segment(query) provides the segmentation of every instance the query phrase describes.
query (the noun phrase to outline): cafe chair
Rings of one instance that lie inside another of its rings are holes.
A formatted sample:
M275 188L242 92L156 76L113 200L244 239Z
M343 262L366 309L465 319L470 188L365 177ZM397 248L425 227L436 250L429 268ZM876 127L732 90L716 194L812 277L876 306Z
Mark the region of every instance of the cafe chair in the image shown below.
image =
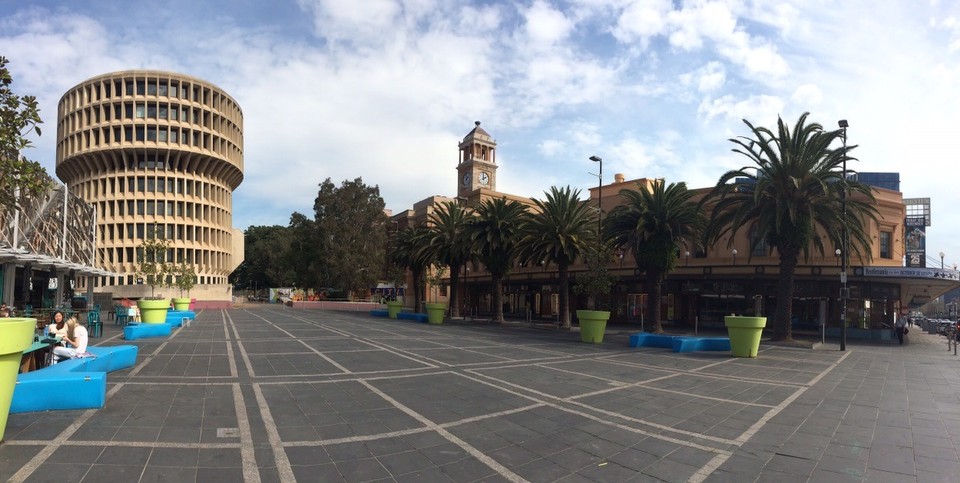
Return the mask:
M128 315L129 311L127 307L120 305L116 305L114 308L115 312L114 321L114 325L125 326L129 320Z
M91 310L87 315L87 324L89 331L91 337L99 338L102 334L102 322L100 319L100 312L97 310Z

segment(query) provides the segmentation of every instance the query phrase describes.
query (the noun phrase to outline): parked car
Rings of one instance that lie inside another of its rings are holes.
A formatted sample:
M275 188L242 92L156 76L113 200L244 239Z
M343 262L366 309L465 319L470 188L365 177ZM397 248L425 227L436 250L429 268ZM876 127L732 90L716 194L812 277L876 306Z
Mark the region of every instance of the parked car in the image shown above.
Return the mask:
M943 319L937 320L937 333L942 335L946 335L953 332L956 328L956 321L954 321Z

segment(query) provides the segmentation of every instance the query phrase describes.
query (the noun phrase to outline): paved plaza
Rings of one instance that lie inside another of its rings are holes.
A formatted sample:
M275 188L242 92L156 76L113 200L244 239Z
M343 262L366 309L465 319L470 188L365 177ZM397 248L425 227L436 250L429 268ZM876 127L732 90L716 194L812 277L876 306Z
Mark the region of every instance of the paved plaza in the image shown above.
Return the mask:
M465 322L437 326L372 317L364 313L288 309L278 306L252 306L225 311L201 311L196 321L164 339L140 341L138 361L134 368L109 374L107 403L103 409L12 414L0 452L0 481L103 482L188 482L395 481L399 482L594 481L742 482L747 481L858 481L925 482L956 481L960 474L960 358L947 349L945 338L912 330L908 345L850 343L844 353L834 344L807 350L763 344L756 360L709 352L678 354L662 348L629 349L626 330L611 330L602 346L580 343L577 334L511 324L499 326ZM125 344L119 330L108 321L100 345Z

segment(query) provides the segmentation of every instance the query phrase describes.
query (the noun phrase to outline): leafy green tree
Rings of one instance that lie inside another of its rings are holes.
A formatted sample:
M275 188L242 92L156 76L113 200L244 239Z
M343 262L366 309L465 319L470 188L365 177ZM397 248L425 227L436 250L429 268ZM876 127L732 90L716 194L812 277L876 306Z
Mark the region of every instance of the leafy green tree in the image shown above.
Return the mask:
M245 257L244 261L231 276L234 284L239 287L255 287L262 288L287 286L294 282L296 274L290 263L289 256L291 243L289 227L276 226L251 226L244 232L245 246Z
M424 248L439 262L450 268L450 317L459 317L460 302L459 279L461 269L471 256L470 245L467 238L467 227L472 217L470 211L453 202L448 201L440 204L437 209L428 215L430 235Z
M365 292L376 283L386 257L387 236L384 227L388 221L384 211L385 205L377 186L366 186L360 178L344 182L338 188L328 177L321 185L314 204L315 220L320 237L318 246L325 260L326 272L326 282L331 286L352 292Z
M167 260L170 241L163 237L163 232L154 225L148 231L145 238L137 249L137 276L151 287L151 298L155 298L155 287L167 285L167 278L170 274L170 267Z
M298 212L293 212L288 229L290 240L290 246L284 257L285 263L294 273L294 284L299 287L308 287L317 288L330 285L325 282L327 275L326 259L322 256L319 231L315 221Z
M648 293L647 309L652 321L649 329L653 332L662 332L661 313L662 284L666 276L676 267L681 248L690 246L699 241L706 225L706 220L698 204L692 200L692 193L683 182L666 185L664 179L654 180L649 189L639 184L639 190L620 190L620 196L624 198L624 203L613 209L605 221L604 231L614 246L630 250L636 262L636 267L645 273L645 282Z
M429 252L422 249L430 234L429 230L424 226L402 229L397 233L388 252L388 258L393 265L410 270L413 278L414 298L415 302L414 311L423 312L424 289L426 271L432 265L435 260Z
M183 261L181 263L171 267L170 273L175 277L174 284L178 288L180 296L183 297L183 294L184 290L189 298L191 288L192 289L195 285L196 281L196 274L194 266Z
M811 248L821 255L825 253L825 240L831 242L830 247L842 246L843 226L847 226L849 237L848 248L862 258L870 258L870 241L866 222L877 219L876 201L870 187L844 177L843 168L844 160L854 160L847 155L855 146L848 147L846 151L833 146L842 139L842 130L825 131L819 123L807 123L808 112L800 116L792 131L778 116L777 132L744 121L753 136L730 139L736 146L733 151L746 156L752 164L724 173L706 201L712 212L712 220L707 240L713 243L728 235L730 239L740 230L749 230L779 253L779 274L773 330L773 340L787 341L792 339L791 322L796 267L801 256L808 260ZM847 198L845 220L841 206L845 187L853 196Z
M601 244L589 245L582 255L585 267L584 271L578 274L574 288L575 292L586 294L592 299L592 310L600 310L600 296L609 294L615 285L617 280L616 276L609 272L609 265L614 259L614 251L608 241Z
M494 322L503 323L503 279L517 260L519 240L526 212L524 205L516 201L497 198L484 200L475 210L476 216L468 226L469 237L471 245L491 276L493 288Z
M32 146L32 142L27 138L31 133L42 134L39 126L42 122L39 113L38 104L34 96L19 96L12 91L13 78L7 66L9 62L5 57L0 56L0 212L18 207L22 198L41 196L50 186L50 179L43 167L38 162L30 161L22 157L22 151Z
M591 246L596 244L597 237L595 212L584 202L580 200L580 190L572 190L569 186L564 188L551 187L545 194L545 200L532 199L538 211L529 215L523 225L520 258L525 261L555 263L558 269L560 314L563 326L569 328L571 324L569 297L570 291L569 267Z

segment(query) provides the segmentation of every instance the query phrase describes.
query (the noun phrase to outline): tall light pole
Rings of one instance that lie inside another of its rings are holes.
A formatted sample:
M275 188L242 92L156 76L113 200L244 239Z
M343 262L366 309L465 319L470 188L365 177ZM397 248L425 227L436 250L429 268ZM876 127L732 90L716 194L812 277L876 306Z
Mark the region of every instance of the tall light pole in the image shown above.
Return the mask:
M732 249L731 254L732 252L733 260L733 265L736 265L736 258L738 253L737 249Z
M846 204L847 192L847 129L849 125L847 120L841 119L838 123L839 127L842 128L842 169L843 183L841 196L842 204L842 219L843 223L841 255L842 259L841 272L840 276L841 280L841 320L840 343L840 350L845 352L846 344L846 331L847 299L849 294L847 284L848 244L848 233Z
M945 268L944 267L944 261L945 253L941 251L939 254L941 261L941 269Z
M602 240L601 234L602 224L602 158L598 156L594 155L589 157L589 160L599 163L598 188L598 240Z

